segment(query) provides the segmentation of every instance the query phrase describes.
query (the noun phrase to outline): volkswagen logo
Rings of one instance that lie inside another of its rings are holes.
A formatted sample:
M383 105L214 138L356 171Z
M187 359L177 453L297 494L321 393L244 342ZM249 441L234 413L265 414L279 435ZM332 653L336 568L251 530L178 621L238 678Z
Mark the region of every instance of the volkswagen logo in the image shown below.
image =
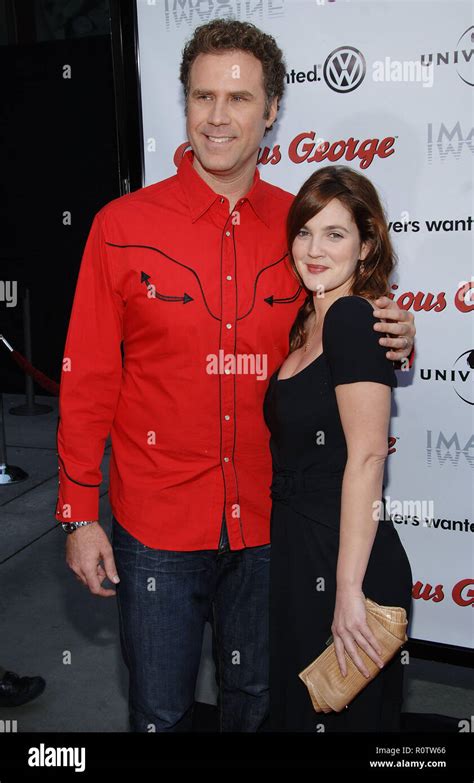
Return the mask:
M364 56L358 49L348 46L342 46L334 50L329 55L324 63L323 72L324 79L330 88L335 91L341 93L347 93L353 91L360 85L364 78L366 73L366 62Z

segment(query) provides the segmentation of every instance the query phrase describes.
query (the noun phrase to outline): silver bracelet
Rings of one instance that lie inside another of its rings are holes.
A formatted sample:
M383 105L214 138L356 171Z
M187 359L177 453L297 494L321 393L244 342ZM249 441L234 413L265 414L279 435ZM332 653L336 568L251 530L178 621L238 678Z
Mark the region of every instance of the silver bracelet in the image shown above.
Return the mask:
M68 533L72 533L79 527L85 526L97 522L97 520L93 520L91 521L83 521L73 522L61 523L63 530Z

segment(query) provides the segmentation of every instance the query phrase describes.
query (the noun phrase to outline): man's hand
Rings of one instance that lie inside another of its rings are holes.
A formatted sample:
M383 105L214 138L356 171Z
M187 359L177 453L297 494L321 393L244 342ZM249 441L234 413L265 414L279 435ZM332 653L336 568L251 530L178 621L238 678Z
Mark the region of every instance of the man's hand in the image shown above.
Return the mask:
M117 594L115 590L103 588L101 583L106 577L115 584L120 581L118 576L111 545L104 531L97 521L92 524L78 528L72 533L67 535L66 550L66 562L78 579L94 594L107 597ZM102 560L104 565L100 565Z
M409 357L413 348L416 331L413 314L406 310L402 310L398 305L387 297L383 296L375 300L376 309L373 312L374 317L383 319L384 323L374 323L374 330L394 335L390 337L382 337L378 340L381 345L390 349L386 354L387 359L394 361L400 361Z

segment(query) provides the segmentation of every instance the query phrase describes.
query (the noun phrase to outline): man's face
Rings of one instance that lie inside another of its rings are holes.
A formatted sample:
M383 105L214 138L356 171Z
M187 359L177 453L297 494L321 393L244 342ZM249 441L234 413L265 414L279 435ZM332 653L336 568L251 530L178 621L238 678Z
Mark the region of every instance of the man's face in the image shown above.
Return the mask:
M277 111L277 98L272 103L268 119L264 119L265 103L262 64L251 54L238 50L216 54L199 54L191 66L187 113L187 133L198 163L206 170L212 173L234 176L250 165L255 166L256 157L265 129L271 126L275 119Z

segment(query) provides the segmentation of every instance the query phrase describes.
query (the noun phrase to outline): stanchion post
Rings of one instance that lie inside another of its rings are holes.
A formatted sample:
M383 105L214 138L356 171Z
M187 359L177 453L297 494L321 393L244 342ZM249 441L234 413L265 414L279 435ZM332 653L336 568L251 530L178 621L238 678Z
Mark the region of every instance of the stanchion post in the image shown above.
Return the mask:
M40 415L51 412L53 410L51 406L34 402L34 389L32 376L25 374L25 387L26 403L11 408L9 412L13 415L29 416L34 415ZM32 363L31 321L30 300L30 295L29 288L26 288L22 298L23 312L23 321L24 343L25 357L30 364Z
M0 416L1 420L0 427L0 486L20 482L28 478L28 474L19 467L17 466L8 465L7 460L5 425L5 417L3 401L3 395L0 391Z

